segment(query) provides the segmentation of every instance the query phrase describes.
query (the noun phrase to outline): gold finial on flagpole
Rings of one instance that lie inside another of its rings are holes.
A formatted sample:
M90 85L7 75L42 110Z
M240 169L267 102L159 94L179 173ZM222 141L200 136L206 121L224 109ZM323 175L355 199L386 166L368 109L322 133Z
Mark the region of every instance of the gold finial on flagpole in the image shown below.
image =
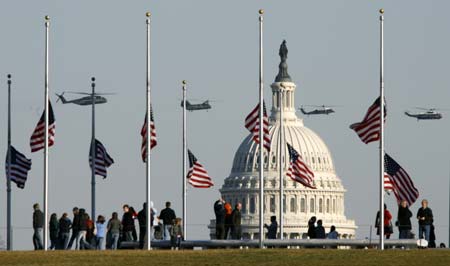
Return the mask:
M146 17L150 17L151 15L151 13L150 12L146 12Z
M183 80L182 83L184 85L188 84L187 83L186 80Z
M380 14L384 14L384 9L382 7L379 11Z
M46 22L47 21L51 20L50 19L50 18L47 14L45 17Z
M262 9L260 9L259 12L260 15L263 15L264 14L264 10Z

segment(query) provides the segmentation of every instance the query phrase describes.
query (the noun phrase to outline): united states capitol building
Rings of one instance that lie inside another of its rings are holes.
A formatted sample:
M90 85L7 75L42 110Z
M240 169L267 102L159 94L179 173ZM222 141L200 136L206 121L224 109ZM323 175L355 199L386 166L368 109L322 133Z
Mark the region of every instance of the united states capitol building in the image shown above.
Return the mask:
M340 179L337 175L332 156L327 146L320 136L304 125L303 120L296 115L295 100L296 85L289 75L286 61L287 55L287 48L284 41L280 49L281 62L279 66L279 72L271 86L272 92L272 104L269 127L271 139L271 146L269 154L264 149L264 199L259 198L259 147L252 139L251 133L243 140L235 154L230 174L225 180L220 192L223 198L233 206L238 202L242 203L242 231L244 239L259 239L259 201L264 200L264 222L270 225L270 216L275 215L279 224L279 197L280 182L279 171L279 149L282 148L284 173L289 169L289 154L285 144L281 148L279 144L280 114L279 93L283 90L282 97L283 105L283 142L291 144L309 165L315 174L314 185L317 189L306 188L301 184L293 181L284 174L283 183L284 187L284 238L291 239L301 239L307 238L307 224L310 217L314 216L322 220L327 233L331 225L335 225L340 237L346 239L355 238L356 225L354 220L347 219L345 215L344 197L346 191ZM211 239L215 239L215 220L211 220L209 227Z

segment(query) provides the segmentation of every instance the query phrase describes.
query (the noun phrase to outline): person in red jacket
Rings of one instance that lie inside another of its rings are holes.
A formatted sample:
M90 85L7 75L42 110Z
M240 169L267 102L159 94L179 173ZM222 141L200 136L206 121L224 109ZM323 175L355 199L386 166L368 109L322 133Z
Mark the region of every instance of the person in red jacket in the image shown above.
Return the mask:
M391 220L392 220L392 216L390 212L387 209L387 207L385 203L384 205L384 223L383 221L384 229L384 234L387 240L388 239L389 239L391 234L393 233L393 228ZM377 235L381 234L380 233L380 213L378 210L375 223L375 227L377 228Z
M232 218L232 212L233 210L231 204L228 202L227 201L224 205L225 211L225 239L228 239L229 232L231 237L231 230L233 225Z

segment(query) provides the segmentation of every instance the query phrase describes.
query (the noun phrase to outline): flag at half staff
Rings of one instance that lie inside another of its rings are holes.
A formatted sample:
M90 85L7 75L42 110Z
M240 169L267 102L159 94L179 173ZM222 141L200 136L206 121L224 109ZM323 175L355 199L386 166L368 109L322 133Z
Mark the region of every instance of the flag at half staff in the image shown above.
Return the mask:
M257 143L259 143L259 130L260 126L259 115L260 104L258 104L245 119L245 127L251 132L253 136L253 140ZM264 148L270 151L270 145L271 141L269 133L269 122L266 110L265 104L263 101L263 136L264 140L263 144Z
M141 150L141 154L143 162L146 162L147 152L147 146L146 148L147 140L146 136L147 132L147 113L144 120L144 123L141 130L142 141ZM157 145L156 131L155 127L153 114L152 107L150 107L150 149L151 149Z
M107 177L107 168L113 164L114 162L113 158L107 153L106 149L102 143L99 140L95 139L95 145L94 149L95 155L95 174L102 176L105 178ZM92 142L89 154L89 163L92 170Z
M313 189L317 189L313 184L314 174L313 172L299 154L291 145L287 143L290 159L290 165L287 174L292 180L300 183L307 187Z
M207 172L190 150L188 150L188 155L190 168L187 174L188 181L193 187L200 188L208 188L214 185L213 184L213 183Z
M45 111L44 111L40 118L32 135L30 140L31 152L35 152L40 150L44 148L45 144ZM55 128L55 119L51 103L49 100L48 107L49 105L48 116L48 145L49 147L53 145L54 144Z
M350 125L350 128L354 130L362 141L367 144L374 141L378 141L380 138L380 128L381 130L380 119L381 112L380 105L380 96L375 101L369 108L364 118L361 122ZM386 104L384 104L384 121L386 118L387 113L386 110Z
M32 164L31 159L27 159L25 155L19 152L12 146L10 146L10 151L9 149L7 154L5 166L6 170L6 178L16 183L17 187L23 189L27 180L27 176ZM10 166L8 158L9 154L11 157L11 164ZM12 170L9 173L9 167Z
M384 160L385 172L385 181L386 179L386 175L389 179L391 184L392 189L399 205L402 200L407 200L409 207L416 201L419 196L419 192L415 186L412 180L405 170L391 157L385 152ZM385 182L385 190L386 188L386 180Z

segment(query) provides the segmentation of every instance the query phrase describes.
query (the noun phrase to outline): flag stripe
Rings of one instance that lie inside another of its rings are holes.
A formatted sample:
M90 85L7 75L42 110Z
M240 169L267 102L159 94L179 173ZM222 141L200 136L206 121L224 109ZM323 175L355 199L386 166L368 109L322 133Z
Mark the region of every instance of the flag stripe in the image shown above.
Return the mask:
M32 135L30 139L30 144L31 150L32 152L36 152L44 148L45 144L45 111L44 111L40 118ZM55 120L52 106L49 100L49 106L48 135L48 146L50 147L54 145L55 127Z
M407 200L408 205L412 205L416 201L419 196L419 192L415 186L412 180L405 170L391 157L387 154L385 154L385 184L384 182L385 189L389 189L393 191L399 204L402 200ZM389 182L386 181L386 176L389 180Z
M375 101L369 108L362 122L351 124L349 128L353 129L362 141L367 144L374 141L378 141L380 138L380 131L381 127L380 118L381 113L380 104L380 96ZM384 115L384 121L386 121L386 114L387 116L386 107L386 103L384 106L385 110Z
M6 172L6 178L11 180L11 181L16 183L17 187L23 189L27 180L27 176L32 164L31 159L27 159L24 154L18 152L13 146L9 146L12 148L8 152L6 158L5 168ZM9 153L11 157L11 164L9 164L8 155Z
M194 187L199 188L208 188L213 186L214 185L205 168L199 163L197 159L189 149L188 152L189 162L190 168L187 174L188 182L190 184Z
M98 175L103 176L105 179L107 176L107 168L111 166L114 162L113 158L108 154L105 147L104 146L99 140L95 139L95 148L94 146L95 152L95 174ZM91 147L89 153L89 163L91 170L92 168L92 144L91 142Z
M290 159L290 165L288 169L287 176L289 176L292 180L300 183L307 187L313 189L317 189L313 184L314 176L313 172L299 154L291 145L287 143Z
M141 147L141 155L143 162L146 162L147 152L146 153L147 145L147 135L146 137L147 131L147 114L146 114L143 125L141 131L142 142ZM152 107L150 107L150 149L154 148L157 144L156 132L154 120Z
M245 119L245 126L250 132L253 136L253 140L257 143L259 143L259 132L260 128L259 117L259 113L260 105L258 104ZM269 131L269 122L266 110L265 104L263 101L263 142L264 148L270 151L270 143L271 141Z

